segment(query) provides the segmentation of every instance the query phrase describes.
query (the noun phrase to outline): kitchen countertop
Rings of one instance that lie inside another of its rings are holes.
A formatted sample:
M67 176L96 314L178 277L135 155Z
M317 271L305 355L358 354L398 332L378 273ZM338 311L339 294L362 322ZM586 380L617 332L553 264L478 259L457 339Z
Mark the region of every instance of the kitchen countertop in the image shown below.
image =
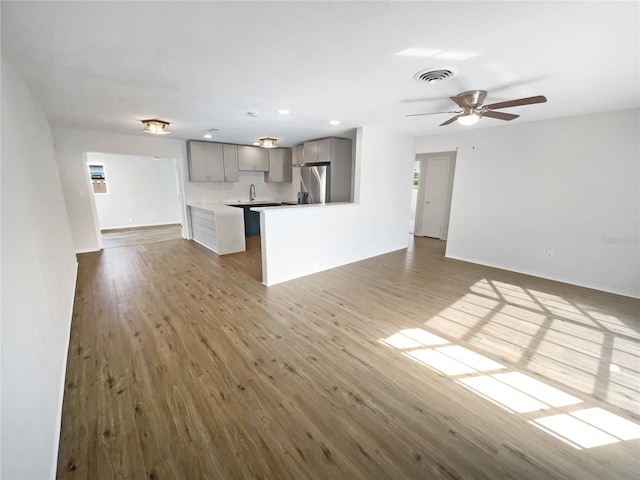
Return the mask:
M250 210L258 212L276 210L280 209L284 207L291 208L321 208L338 206L353 205L357 204L350 202L332 202L330 203L301 204L294 203L290 204L283 204L276 206L256 206Z
M206 203L189 202L188 205L189 207L198 208L204 210L210 211L220 215L231 216L242 216L242 211L229 205L221 203L214 203L204 202Z
M289 205L297 205L297 202L293 201L269 200L263 200L243 201L237 200L239 201L225 201L224 204L231 206L253 206L251 205L257 206L266 204Z

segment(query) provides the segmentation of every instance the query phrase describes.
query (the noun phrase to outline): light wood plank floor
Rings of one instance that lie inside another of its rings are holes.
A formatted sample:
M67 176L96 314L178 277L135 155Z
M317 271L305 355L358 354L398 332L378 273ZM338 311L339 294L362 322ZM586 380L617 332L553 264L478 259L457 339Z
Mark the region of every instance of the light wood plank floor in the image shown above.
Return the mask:
M444 242L417 237L407 249L268 288L261 285L259 242L249 239L247 252L220 257L188 240L173 240L80 255L63 412L58 479L364 479L580 479L636 479L640 473L638 417L639 381L639 301L443 258Z
M179 224L164 225L126 228L120 229L109 229L101 231L102 235L103 248L110 248L126 246L130 246L182 238L182 226Z

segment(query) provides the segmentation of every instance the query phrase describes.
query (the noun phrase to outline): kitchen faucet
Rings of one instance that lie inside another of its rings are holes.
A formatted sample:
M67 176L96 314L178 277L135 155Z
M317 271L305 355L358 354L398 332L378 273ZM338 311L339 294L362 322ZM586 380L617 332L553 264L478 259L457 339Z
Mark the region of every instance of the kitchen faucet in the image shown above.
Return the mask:
M255 185L253 184L250 185L249 193L250 201L254 201L256 196Z

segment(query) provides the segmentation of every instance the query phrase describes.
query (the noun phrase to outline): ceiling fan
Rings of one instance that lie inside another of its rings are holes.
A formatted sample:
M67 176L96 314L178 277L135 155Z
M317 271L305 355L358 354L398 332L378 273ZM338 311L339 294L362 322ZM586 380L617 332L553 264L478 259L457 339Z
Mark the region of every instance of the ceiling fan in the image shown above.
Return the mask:
M482 105L487 95L487 91L483 90L473 90L471 91L463 92L454 97L449 97L463 110L457 111L433 112L429 113L411 114L406 116L417 116L447 113L457 114L440 125L441 126L449 125L457 120L461 124L466 126L475 124L482 117L488 117L508 121L512 120L519 117L519 115L495 111L495 110L512 107L547 102L546 97L540 95L536 96L495 103L487 105Z

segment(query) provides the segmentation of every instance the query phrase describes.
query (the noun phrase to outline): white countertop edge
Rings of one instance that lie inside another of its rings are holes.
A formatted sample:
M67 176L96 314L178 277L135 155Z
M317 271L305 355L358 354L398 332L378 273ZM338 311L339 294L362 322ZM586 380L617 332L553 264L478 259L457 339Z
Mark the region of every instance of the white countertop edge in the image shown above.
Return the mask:
M221 203L209 203L211 202L204 203L188 202L187 205L191 207L208 211L220 213L227 213L238 212L233 214L242 215L242 210L232 206Z
M356 203L348 202L334 202L336 203L314 204L283 205L270 207L255 207L251 208L251 211L261 212L265 212L289 209L312 208L328 208L350 206L357 205Z

